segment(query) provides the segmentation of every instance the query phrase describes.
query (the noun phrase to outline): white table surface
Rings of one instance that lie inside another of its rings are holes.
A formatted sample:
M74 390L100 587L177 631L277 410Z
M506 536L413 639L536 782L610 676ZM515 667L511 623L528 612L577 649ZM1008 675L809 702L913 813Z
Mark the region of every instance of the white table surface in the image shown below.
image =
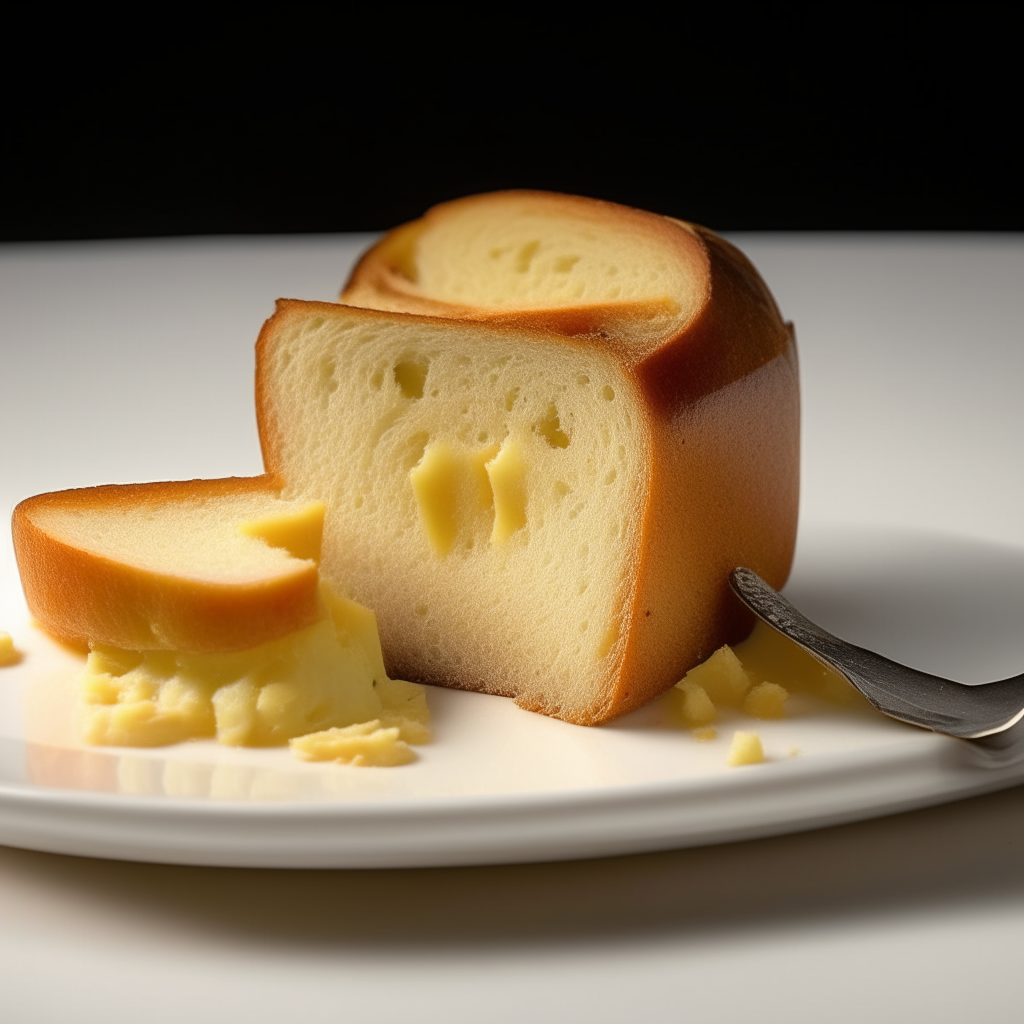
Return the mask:
M1024 931L1024 793L1023 788L910 814L782 838L670 853L548 865L373 872L277 872L133 865L0 849L0 1017L5 1021L274 1021L309 1014L330 1021L712 1020L717 1021L1007 1021L1020 1019L1015 968ZM799 329L804 402L804 520L945 532L1024 547L1024 404L1017 393L1024 374L1024 239L1012 237L762 236L738 237ZM0 513L36 491L106 482L257 473L260 467L251 399L252 342L276 295L331 299L364 238L327 238L102 243L0 247ZM0 540L0 574L14 572L9 539Z

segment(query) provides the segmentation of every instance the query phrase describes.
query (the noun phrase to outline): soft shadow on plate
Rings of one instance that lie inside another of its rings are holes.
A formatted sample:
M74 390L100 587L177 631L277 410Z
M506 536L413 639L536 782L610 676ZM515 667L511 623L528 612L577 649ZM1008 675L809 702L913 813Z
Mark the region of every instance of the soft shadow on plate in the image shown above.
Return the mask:
M1024 898L1018 853L1024 843L1024 787L997 794L884 819L791 836L691 850L589 861L516 866L373 871L281 871L175 867L110 862L0 849L0 895L15 928L18 915L32 915L33 922L72 915L86 922L110 914L139 941L148 931L201 947L282 948L356 956L387 950L399 956L473 955L525 947L596 946L628 940L640 943L670 936L695 944L760 930L848 923L910 912L992 904Z
M810 526L802 528L794 570L783 594L805 615L820 626L846 640L923 671L969 683L988 682L1020 674L1024 664L1024 550L950 535L905 530Z

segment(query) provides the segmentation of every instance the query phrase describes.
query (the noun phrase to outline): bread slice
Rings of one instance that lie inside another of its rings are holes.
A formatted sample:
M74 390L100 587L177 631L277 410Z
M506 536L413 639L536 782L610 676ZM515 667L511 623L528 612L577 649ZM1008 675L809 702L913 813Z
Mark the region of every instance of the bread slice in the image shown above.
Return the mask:
M769 290L743 254L707 229L647 212L589 198L533 191L507 191L463 198L434 207L420 219L393 230L361 258L341 292L341 302L362 307L531 326L571 335L592 335L634 363L653 358L684 343L689 352L686 369L693 369L694 348L709 347L702 369L735 378L779 354L791 343L791 329L783 322ZM743 325L710 323L738 317ZM740 326L737 334L723 339L723 330ZM709 330L717 337L702 339Z
M511 696L522 706L580 724L597 724L637 707L664 690L724 642L740 638L749 625L728 592L727 572L742 563L779 586L791 562L796 523L798 432L796 364L791 335L751 268L729 248L714 250L680 227L692 249L697 307L688 313L690 326L640 357L617 335L559 333L507 318L486 323L282 299L257 342L257 413L267 472L285 481L284 495L293 501L322 500L327 504L321 570L343 593L376 610L387 672L408 679ZM641 341L647 320L634 309L630 328ZM679 317L676 299L665 299L666 316Z
M29 608L41 625L61 641L78 644L101 644L132 651L169 650L199 654L246 650L315 623L320 613L317 596L319 547L324 506L280 499L280 484L268 477L93 487L39 495L21 502L15 509L12 526L16 555Z

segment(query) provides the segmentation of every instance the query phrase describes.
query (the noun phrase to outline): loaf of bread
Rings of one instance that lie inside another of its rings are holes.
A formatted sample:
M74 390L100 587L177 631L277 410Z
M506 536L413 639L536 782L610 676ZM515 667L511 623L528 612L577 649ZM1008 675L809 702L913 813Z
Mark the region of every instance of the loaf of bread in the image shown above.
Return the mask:
M750 626L728 592L727 573L742 563L780 587L788 575L795 539L798 487L798 385L794 339L761 279L739 251L705 230L596 201L533 193L506 193L447 204L391 234L362 259L341 297L356 308L282 300L257 344L257 411L267 471L285 481L290 500L321 499L327 504L322 571L354 599L376 610L388 672L431 683L512 696L521 706L581 724L598 724L639 706L670 686L723 643L739 639Z
M317 568L338 591L375 611L390 676L514 697L520 706L581 724L599 724L649 701L722 644L739 640L750 624L728 590L728 571L747 565L778 589L789 572L796 531L799 445L798 380L793 334L755 270L737 250L704 229L606 203L540 193L503 193L449 203L387 236L360 261L338 304L282 300L257 341L257 412L266 478L96 488L38 496L17 506L13 522L16 551L30 610L58 638L137 651L166 650L206 653L246 650L311 625L317 618Z
M131 651L167 650L205 654L247 650L313 624L319 616L317 564L324 506L280 499L280 486L268 477L93 487L39 495L18 504L11 522L16 555L29 609L44 628L62 641L79 645L100 644Z

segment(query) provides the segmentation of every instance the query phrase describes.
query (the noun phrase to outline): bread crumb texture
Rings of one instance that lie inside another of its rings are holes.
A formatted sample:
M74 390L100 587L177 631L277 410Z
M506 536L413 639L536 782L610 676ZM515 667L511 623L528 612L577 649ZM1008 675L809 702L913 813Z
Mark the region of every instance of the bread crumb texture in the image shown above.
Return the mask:
M654 218L634 211L620 211L618 216L609 216L602 204L521 192L446 204L398 240L388 261L410 281L412 294L424 294L442 302L486 308L523 309L664 301L667 295L688 306L697 300L693 279L660 234L639 230L634 220Z
M323 506L316 503L283 501L270 492L204 495L201 488L185 499L167 498L154 488L153 498L97 511L95 507L72 503L41 505L32 511L33 520L41 528L70 545L123 564L161 574L228 584L258 581L295 572L295 558L311 557L289 551L289 544L304 552L315 548L322 528Z
M12 638L10 634L4 631L0 631L0 667L10 666L16 664L21 660L21 655L15 646Z
M321 738L293 749L306 760L332 760L355 765L398 765L416 758L407 745L431 741L425 687L386 677L373 612L321 586L323 616L314 626L246 651L222 654L193 654L161 651L133 652L96 645L78 682L87 743L121 746L158 746L211 736L231 746L275 746L313 733Z
M757 732L737 731L733 736L728 757L728 765L734 767L761 763L765 760L762 742Z
M316 496L327 503L321 573L377 613L387 663L399 675L515 696L527 706L567 717L592 715L617 668L624 587L629 588L647 480L642 418L632 384L609 353L544 337L511 345L501 331L467 323L445 324L353 310L292 304L279 315L261 355L262 392L274 427L272 469L288 482L283 496L298 502ZM561 694L561 706L550 706L552 692Z

